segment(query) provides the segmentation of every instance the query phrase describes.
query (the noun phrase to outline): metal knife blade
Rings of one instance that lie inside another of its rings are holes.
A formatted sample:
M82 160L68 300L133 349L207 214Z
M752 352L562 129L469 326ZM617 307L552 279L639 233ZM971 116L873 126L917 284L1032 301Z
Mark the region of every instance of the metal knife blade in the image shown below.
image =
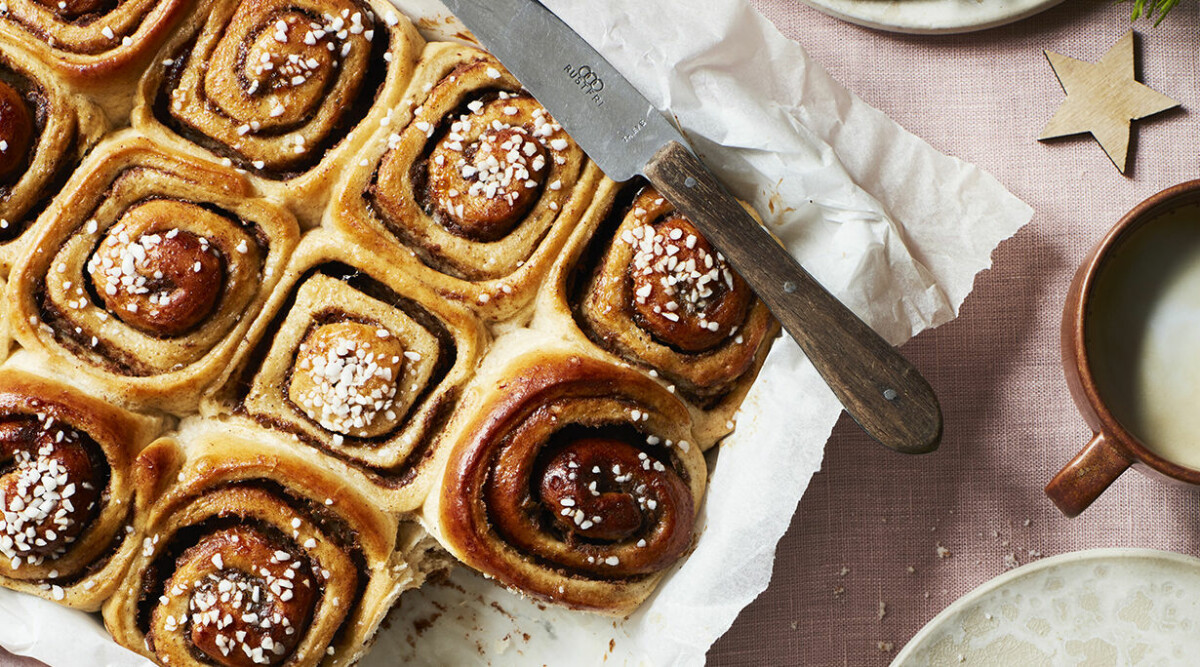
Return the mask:
M795 340L852 417L869 435L888 447L904 453L924 453L937 449L942 433L942 414L933 390L909 362L806 272L745 210L701 162L678 131L623 76L577 34L536 0L443 0L448 7L527 88L610 178L621 182L642 173L727 258Z
M659 149L671 141L687 144L677 129L605 59L556 16L539 3L531 0L442 0L446 5L552 114L604 173L615 181L626 181L643 172L645 166Z

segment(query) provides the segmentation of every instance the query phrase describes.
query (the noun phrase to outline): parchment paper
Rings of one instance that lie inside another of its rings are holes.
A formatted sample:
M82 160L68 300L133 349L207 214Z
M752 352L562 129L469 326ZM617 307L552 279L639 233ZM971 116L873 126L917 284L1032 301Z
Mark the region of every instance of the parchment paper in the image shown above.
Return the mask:
M740 197L750 200L808 270L893 344L953 318L996 245L1030 220L1033 211L982 170L939 153L840 86L795 43L785 38L743 0L703 3L686 0L608 0L603 3L545 0L546 4L583 35L659 107L671 111L705 160ZM638 612L624 621L532 604L463 569L445 583L404 594L364 665L579 664L701 665L708 648L768 584L775 550L820 458L841 407L793 343L786 338L775 345L741 412L736 431L719 447L705 503L697 548ZM57 665L144 665L146 661L110 643L95 617L0 589L0 646ZM434 0L393 0L431 36L446 37L461 30Z

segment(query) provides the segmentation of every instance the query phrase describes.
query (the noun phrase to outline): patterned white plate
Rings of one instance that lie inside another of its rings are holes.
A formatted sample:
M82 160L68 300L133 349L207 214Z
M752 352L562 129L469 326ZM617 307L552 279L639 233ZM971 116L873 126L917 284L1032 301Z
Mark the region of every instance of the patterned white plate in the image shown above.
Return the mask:
M911 667L941 665L1020 665L1029 667L1059 665L1177 665L1200 664L1200 559L1167 552L1137 549L1100 549L1065 554L1031 563L993 579L956 601L927 624L898 654L891 667Z
M999 26L1025 18L1059 4L1063 0L801 0L806 4L835 17L864 26L894 32L926 34L969 32Z

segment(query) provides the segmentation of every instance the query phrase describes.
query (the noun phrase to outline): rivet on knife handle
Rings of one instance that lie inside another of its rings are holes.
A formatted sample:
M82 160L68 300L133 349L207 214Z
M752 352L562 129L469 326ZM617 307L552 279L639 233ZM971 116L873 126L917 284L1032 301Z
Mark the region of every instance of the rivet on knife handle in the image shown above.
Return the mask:
M904 453L924 453L937 449L943 429L939 404L928 383L906 359L809 275L734 199L691 151L677 142L669 142L645 165L645 174L662 194L688 217L725 256L793 337L852 417L869 435L888 447Z

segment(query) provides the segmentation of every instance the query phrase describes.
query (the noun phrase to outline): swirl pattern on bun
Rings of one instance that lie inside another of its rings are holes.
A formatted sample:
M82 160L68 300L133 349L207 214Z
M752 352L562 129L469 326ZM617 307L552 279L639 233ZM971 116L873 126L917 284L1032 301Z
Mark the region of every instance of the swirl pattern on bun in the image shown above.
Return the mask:
M291 201L294 212L306 226L316 225L333 183L368 136L387 121L408 83L423 41L410 22L386 2L375 0L217 0L164 48L163 65L150 70L141 82L140 105L133 117L134 126L160 140L222 159L254 176L257 187L269 195Z
M405 102L360 154L358 169L338 188L331 211L331 223L390 254L448 298L460 301L488 320L507 319L525 308L589 201L600 173L543 107L492 56L467 46L433 43L427 47Z
M67 195L55 201L34 233L39 252L24 255L12 273L7 292L15 338L25 347L45 353L60 367L76 369L102 390L128 403L178 409L196 405L198 393L222 371L240 338L278 280L299 236L294 218L267 202L254 200L245 178L216 164L178 154L131 134L111 139L96 151L70 182Z
M706 481L706 463L694 443L687 408L664 388L636 371L568 351L547 349L516 355L479 376L455 430L445 476L426 504L426 520L445 547L463 562L523 594L573 607L615 614L628 613L652 591L667 569L692 548L695 520Z
M139 544L129 536L134 495L133 460L161 427L161 420L129 412L101 402L60 381L35 375L21 368L39 365L27 359L19 367L10 362L0 373L0 585L43 597L80 609L95 610L115 590L116 580Z

